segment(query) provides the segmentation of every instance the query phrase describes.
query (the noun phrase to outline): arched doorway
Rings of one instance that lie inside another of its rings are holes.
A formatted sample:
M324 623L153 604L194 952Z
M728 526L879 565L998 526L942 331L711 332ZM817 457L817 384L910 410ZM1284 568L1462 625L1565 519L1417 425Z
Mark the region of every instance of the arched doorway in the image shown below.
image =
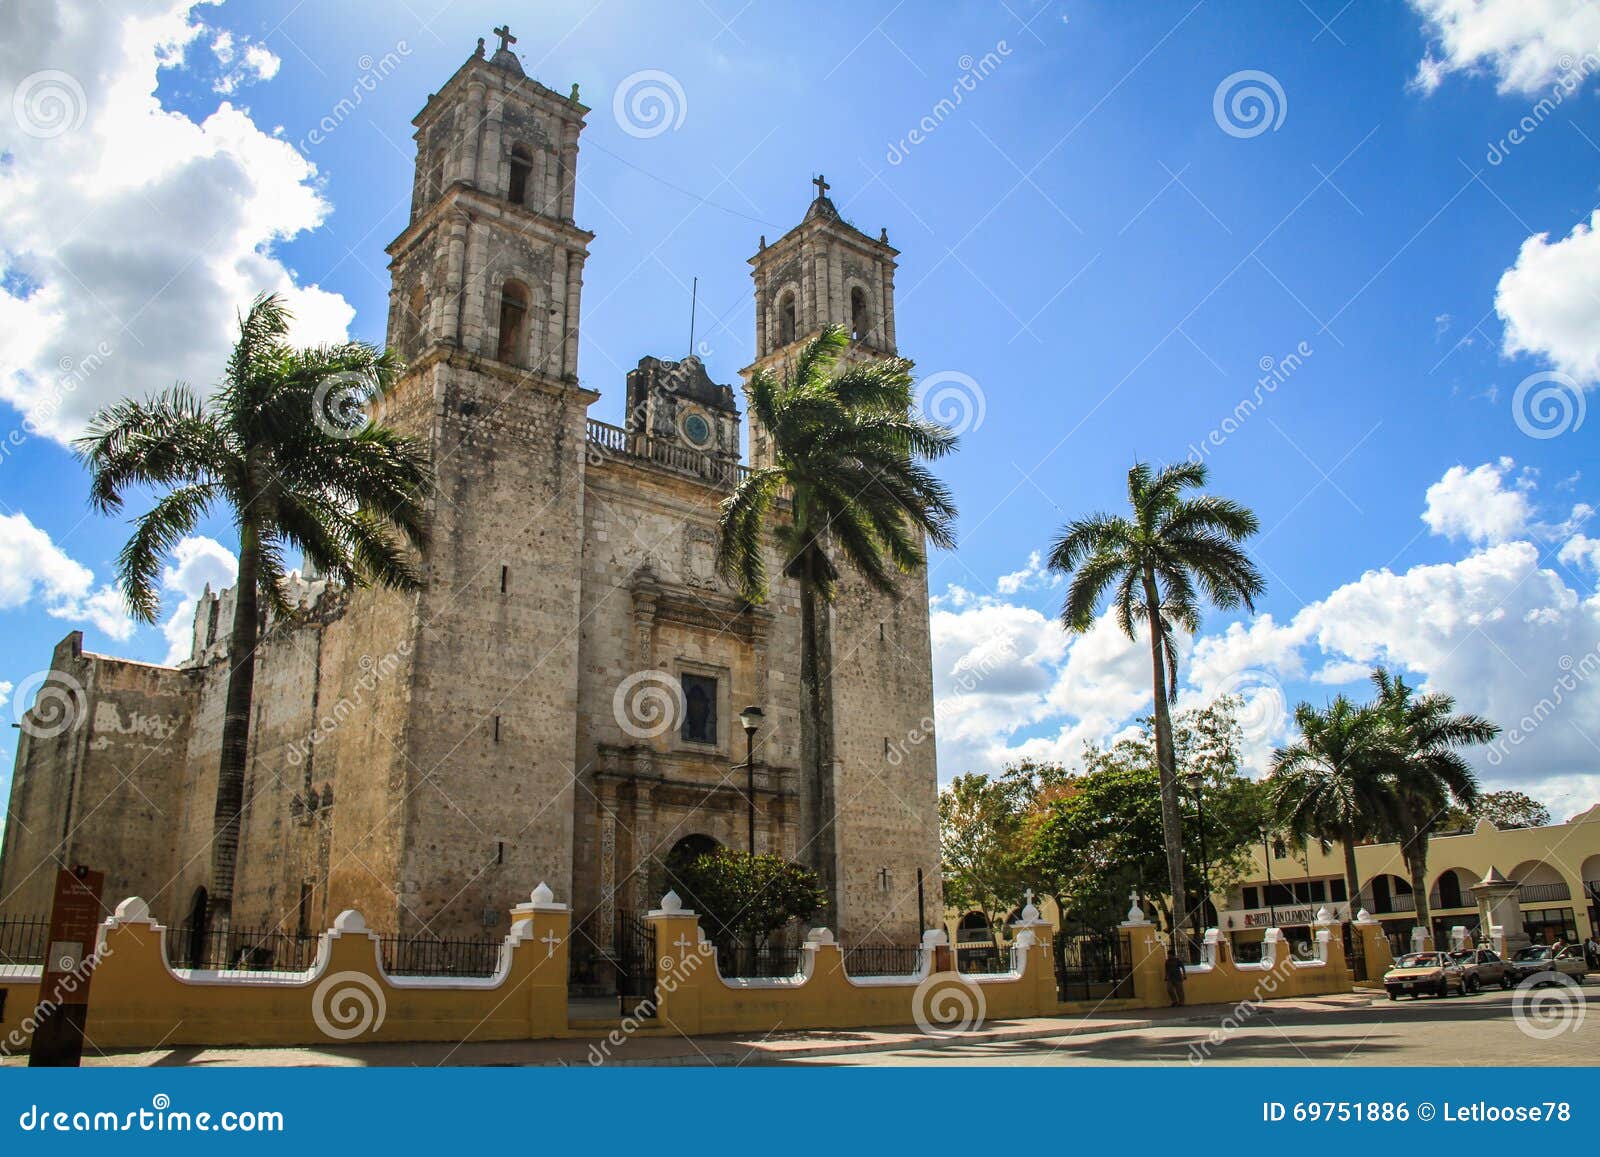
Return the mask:
M190 969L199 969L205 966L208 925L208 892L202 885L193 893L187 921L188 933L184 962ZM173 949L169 944L169 954Z

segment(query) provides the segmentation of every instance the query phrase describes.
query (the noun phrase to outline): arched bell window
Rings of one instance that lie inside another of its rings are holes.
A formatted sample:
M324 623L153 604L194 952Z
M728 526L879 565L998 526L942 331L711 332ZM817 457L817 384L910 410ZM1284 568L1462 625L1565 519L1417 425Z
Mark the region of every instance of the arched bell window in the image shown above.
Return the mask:
M778 342L780 346L792 343L796 338L797 324L795 295L790 291L781 296L778 305Z
M865 340L870 331L871 325L870 313L865 291L859 287L853 287L850 293L851 327L851 336L853 340L860 341Z
M507 281L502 288L496 358L500 361L516 365L525 365L526 358L529 293L526 287L519 282Z
M520 205L525 203L530 178L532 171L532 154L525 145L517 144L512 149L510 165L510 177L508 191L508 200L512 203Z

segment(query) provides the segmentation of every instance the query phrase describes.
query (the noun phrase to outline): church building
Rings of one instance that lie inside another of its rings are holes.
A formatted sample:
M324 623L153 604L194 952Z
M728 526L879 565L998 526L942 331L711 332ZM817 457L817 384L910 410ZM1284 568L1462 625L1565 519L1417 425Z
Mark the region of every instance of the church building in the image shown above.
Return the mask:
M56 646L49 678L21 728L0 865L0 911L45 914L57 865L86 864L107 873L106 902L140 894L163 923L191 927L221 914L233 926L315 934L350 907L385 935L462 938L504 932L507 910L542 880L574 907L574 953L608 954L621 921L657 904L668 858L712 846L746 847L749 819L743 709L763 708L753 739L755 846L817 867L832 896L819 920L847 943L916 943L920 910L941 913L927 576L908 575L890 598L846 572L827 627L833 761L813 783L800 773L800 600L773 545L771 600L750 606L715 572L718 508L742 476L741 437L756 465L771 458L763 430L741 430L742 390L713 381L700 359L643 357L622 383L626 416L615 426L588 415L601 393L578 375L583 270L594 235L576 222L577 166L587 107L527 76L503 29L500 49L471 55L414 118L417 153L410 222L391 245L388 339L409 368L376 417L426 443L437 479L420 591L348 590L314 576L296 577L294 614L269 618L258 654L244 805L235 849L213 856L213 827L233 591L210 592L198 603L191 656L173 668L87 653L77 631ZM844 221L821 180L801 222L751 257L756 322L751 370L782 367L826 323L849 326L852 358L895 354L894 247Z

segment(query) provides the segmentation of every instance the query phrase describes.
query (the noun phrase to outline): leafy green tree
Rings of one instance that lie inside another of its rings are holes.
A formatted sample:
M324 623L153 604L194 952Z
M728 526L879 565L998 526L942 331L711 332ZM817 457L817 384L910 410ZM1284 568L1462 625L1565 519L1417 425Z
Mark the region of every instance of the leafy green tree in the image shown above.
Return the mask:
M1520 791L1508 789L1480 794L1470 811L1452 808L1439 822L1439 830L1472 829L1480 819L1487 819L1501 830L1517 828L1547 826L1552 822L1552 815L1548 806Z
M1051 548L1050 569L1072 576L1061 617L1069 631L1088 632L1108 591L1119 628L1135 641L1143 628L1149 639L1152 671L1154 735L1168 886L1177 910L1175 924L1181 924L1185 882L1181 808L1169 698L1178 688L1176 631L1198 631L1202 599L1223 610L1241 606L1252 610L1265 582L1240 545L1258 530L1258 520L1251 510L1224 497L1185 494L1206 484L1205 465L1186 462L1155 470L1140 462L1129 471L1127 482L1131 516L1098 514L1068 522Z
M1427 886L1427 858L1431 833L1451 807L1471 810L1478 798L1477 778L1461 750L1493 741L1501 729L1483 716L1455 711L1455 698L1441 693L1420 695L1400 677L1379 666L1371 675L1378 692L1375 707L1383 719L1390 756L1385 765L1393 811L1386 819L1389 837L1398 841L1415 896L1417 924L1430 927Z
M721 507L717 569L750 600L759 603L768 597L767 551L774 521L783 574L798 584L801 616L801 766L819 813L808 818L803 841L831 896L835 887L834 799L826 770L831 766L831 692L825 607L836 596L844 563L876 591L894 592L897 575L912 573L925 564L924 540L951 549L956 511L947 487L923 464L952 452L958 440L953 432L914 413L911 362L897 357L852 363L836 372L836 364L850 343L843 326L829 326L802 348L782 380L764 367L753 371L746 388L751 418L769 440L770 462L751 471Z
M1058 884L1064 920L1069 911L1091 923L1119 918L1129 891L1137 888L1150 908L1169 928L1184 917L1185 908L1173 905L1161 887L1148 887L1165 876L1167 861L1153 718L1141 719L1141 732L1104 747L1085 744L1082 773L1071 778L1045 802L1024 858L1027 870ZM1200 774L1209 883L1213 891L1226 891L1247 875L1266 805L1262 787L1242 774L1239 757L1242 738L1236 718L1238 699L1226 695L1202 709L1183 713L1174 720L1174 751L1181 775ZM1190 861L1183 894L1199 896L1204 889L1197 855ZM1190 846L1199 852L1200 806L1186 818ZM1192 913L1197 927L1204 906L1196 905Z
M1347 893L1354 906L1362 887L1354 849L1361 840L1378 836L1394 819L1395 805L1385 773L1392 757L1382 715L1372 706L1360 706L1341 694L1320 712L1304 701L1297 706L1294 717L1301 738L1275 751L1268 785L1274 826L1300 846L1312 839L1324 844L1338 841L1343 851Z
M828 902L813 870L778 856L719 848L677 866L673 874L687 904L699 914L710 940L727 949L740 944L754 954L766 945L772 935L793 923L810 921Z
M75 446L92 475L90 505L104 514L120 511L131 488L162 491L150 510L133 520L134 533L118 557L117 576L133 616L150 623L158 617L160 569L172 548L214 507L228 510L239 533L239 562L211 846L210 919L223 928L230 920L262 600L281 614L290 612L285 592L287 554L296 550L331 579L349 585L414 589L419 581L411 552L425 546L425 498L430 476L423 446L363 417L369 404L391 391L402 366L394 354L357 341L302 350L287 343L290 315L278 296L263 295L252 302L216 392L205 403L181 384L142 402L128 399L101 410Z
M1017 778L992 778L978 772L959 775L939 793L942 873L946 904L960 911L981 911L986 917L993 941L998 949L1004 917L1019 902L1030 878L1024 860L1024 819L1029 789Z

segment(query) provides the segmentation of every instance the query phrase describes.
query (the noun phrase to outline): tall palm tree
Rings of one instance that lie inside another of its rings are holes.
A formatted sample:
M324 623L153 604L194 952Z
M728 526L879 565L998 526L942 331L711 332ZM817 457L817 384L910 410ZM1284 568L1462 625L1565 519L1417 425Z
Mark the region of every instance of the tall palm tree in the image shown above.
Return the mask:
M229 924L243 790L261 599L278 612L287 613L285 551L296 550L331 579L350 585L413 589L420 580L406 547L420 550L425 544L424 505L430 475L423 446L365 418L366 406L392 389L402 366L394 354L359 342L297 350L286 341L291 317L278 295L259 296L240 320L240 334L215 393L205 402L181 384L141 402L124 400L100 411L75 446L92 475L90 502L101 513L119 512L130 487L147 487L164 492L146 513L133 520L134 532L117 559L118 580L134 617L153 623L159 610L159 574L168 552L216 505L229 509L239 533L238 574L213 826L207 917L220 928Z
M753 470L721 506L717 568L750 601L760 603L768 597L767 549L774 526L784 576L797 582L801 608L802 762L815 806L804 839L836 912L832 791L826 769L831 766L831 703L826 608L838 591L841 562L855 571L876 591L894 592L897 574L911 573L925 564L924 540L951 549L956 511L946 486L922 463L951 453L958 441L954 432L912 412L911 362L896 357L854 363L835 373L835 365L850 343L846 329L829 325L804 346L782 379L763 368L753 372L746 388L750 414L770 438L771 461Z
M1051 548L1050 569L1073 576L1061 611L1063 624L1072 632L1088 632L1105 593L1114 586L1112 600L1119 627L1136 641L1142 623L1147 628L1151 653L1158 773L1174 931L1185 919L1182 825L1169 699L1178 689L1176 630L1198 631L1202 595L1218 608L1253 607L1265 581L1239 545L1259 529L1255 513L1235 502L1211 495L1186 496L1185 491L1204 486L1208 475L1203 463L1184 462L1153 471L1147 463L1136 463L1126 478L1131 516L1098 514L1068 522Z
M1304 701L1297 706L1294 718L1301 737L1291 745L1275 750L1268 787L1274 823L1294 841L1337 841L1343 849L1347 894L1354 912L1361 886L1355 851L1357 841L1379 835L1396 813L1385 776L1391 755L1382 716L1374 707L1356 704L1341 693L1320 712Z
M1477 777L1460 750L1493 741L1501 729L1485 717L1455 711L1455 698L1441 693L1419 695L1400 677L1379 666L1371 674L1378 693L1374 708L1381 714L1391 752L1386 770L1395 807L1387 833L1399 843L1415 898L1417 925L1431 930L1427 885L1427 858L1431 833L1452 806L1468 810L1478 798Z

